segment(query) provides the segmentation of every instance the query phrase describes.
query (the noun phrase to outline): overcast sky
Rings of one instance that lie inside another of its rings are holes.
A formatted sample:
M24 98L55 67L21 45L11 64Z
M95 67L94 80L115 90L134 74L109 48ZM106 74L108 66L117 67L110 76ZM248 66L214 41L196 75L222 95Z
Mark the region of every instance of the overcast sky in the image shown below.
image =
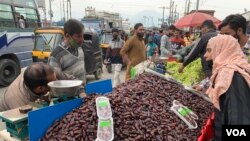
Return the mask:
M72 10L72 18L80 19L85 15L84 10L87 6L91 6L96 8L96 10L101 11L105 11L116 12L121 14L123 18L129 18L133 16L142 11L148 10L152 11L152 10L158 13L157 17L162 16L162 9L158 8L163 6L170 7L170 0L71 0ZM250 0L200 0L199 9L202 10L216 10L215 15L218 19L223 20L227 15L231 14L240 13L244 13L244 9L247 9L247 11L250 11ZM62 0L52 0L52 9L54 14L53 21L57 21L63 17L62 7ZM183 16L185 5L185 0L173 0L177 6L177 12L179 12L181 17ZM190 11L196 8L196 0L190 0L191 2ZM50 0L46 0L47 10L49 10L48 1ZM165 10L165 15L169 13L168 9ZM142 17L138 17L137 20L142 20ZM65 12L66 10L66 2L65 3ZM49 20L48 14L47 17ZM134 21L130 21L133 23Z

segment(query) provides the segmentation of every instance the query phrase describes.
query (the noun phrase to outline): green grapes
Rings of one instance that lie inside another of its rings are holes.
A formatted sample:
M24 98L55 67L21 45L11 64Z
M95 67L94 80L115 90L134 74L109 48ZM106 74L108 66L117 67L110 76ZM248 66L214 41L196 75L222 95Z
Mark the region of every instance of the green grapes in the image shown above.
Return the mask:
M178 70L181 64L180 63L172 62L168 62L167 65L167 71L171 72L172 73L171 76L177 80L182 82L183 84L187 86L191 86L194 83L200 82L204 77L204 75L202 71L201 59L198 59L194 61L184 68L183 73L179 73Z

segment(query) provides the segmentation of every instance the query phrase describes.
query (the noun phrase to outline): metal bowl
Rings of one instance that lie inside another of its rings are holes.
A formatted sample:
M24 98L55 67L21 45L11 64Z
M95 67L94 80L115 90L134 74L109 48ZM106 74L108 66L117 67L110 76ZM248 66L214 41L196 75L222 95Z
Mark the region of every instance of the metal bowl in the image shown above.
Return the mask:
M52 93L52 96L59 97L73 97L78 95L79 94L79 90L83 82L84 81L78 80L56 80L58 81L53 81L48 83L48 85L51 89Z

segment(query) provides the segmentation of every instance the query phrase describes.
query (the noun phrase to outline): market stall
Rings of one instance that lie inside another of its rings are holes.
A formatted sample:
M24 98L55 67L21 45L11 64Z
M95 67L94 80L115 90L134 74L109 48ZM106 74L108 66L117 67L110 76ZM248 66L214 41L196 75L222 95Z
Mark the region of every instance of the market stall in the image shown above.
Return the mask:
M197 140L201 135L201 131L212 113L213 107L209 100L201 94L194 91L172 78L151 69L145 69L142 73L138 75L133 79L120 85L112 90L111 87L111 80L104 80L88 84L86 87L87 96L83 99L79 98L60 103L55 105L37 109L28 113L28 118L29 140L33 141L40 140L77 140L91 141L96 140L129 140L133 141L148 140ZM104 114L109 118L100 118L100 110L104 110ZM106 97L107 101L97 101L102 96ZM106 114L105 111L109 112Z
M112 121L101 124L105 132L102 137L108 137L113 134L113 140L177 140L196 140L201 134L201 130L212 111L212 104L201 97L187 91L184 86L166 79L160 75L156 75L149 72L145 72L134 79L122 84L114 89L112 92L104 96L109 99L112 111ZM43 136L39 136L40 139L45 140L55 139L66 140L95 140L98 135L98 127L100 124L98 119L96 102L96 98L102 96L97 94L92 94L87 96L79 107L77 106L60 118L56 118L53 124L48 125L48 127L40 130L44 130Z

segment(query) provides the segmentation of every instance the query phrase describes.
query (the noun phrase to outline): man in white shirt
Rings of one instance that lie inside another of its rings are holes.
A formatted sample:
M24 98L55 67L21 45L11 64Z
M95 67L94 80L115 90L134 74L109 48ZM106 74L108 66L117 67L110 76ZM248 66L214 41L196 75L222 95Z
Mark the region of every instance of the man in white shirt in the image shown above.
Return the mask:
M21 17L18 17L19 27L22 29L26 28L25 27L25 23L24 18L21 14Z

